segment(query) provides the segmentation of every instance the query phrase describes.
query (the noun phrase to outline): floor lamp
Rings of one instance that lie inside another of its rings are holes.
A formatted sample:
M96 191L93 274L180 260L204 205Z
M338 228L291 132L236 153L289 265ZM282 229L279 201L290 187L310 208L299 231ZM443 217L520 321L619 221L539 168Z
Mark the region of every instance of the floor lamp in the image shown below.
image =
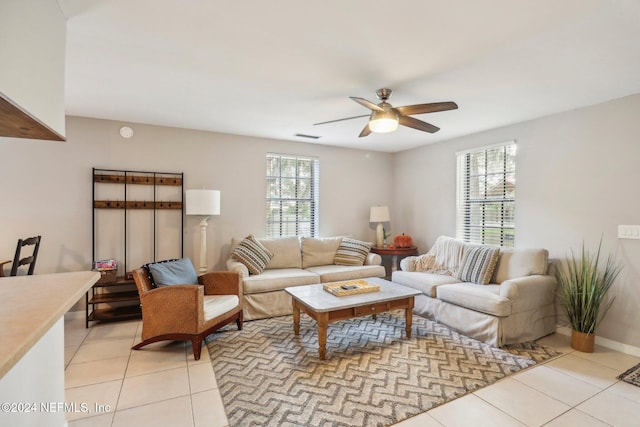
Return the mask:
M207 270L207 247L206 242L207 238L206 233L208 219L212 216L220 214L220 191L216 190L186 190L186 214L189 215L201 216L200 227L201 234L200 239L200 252L199 273L204 274Z

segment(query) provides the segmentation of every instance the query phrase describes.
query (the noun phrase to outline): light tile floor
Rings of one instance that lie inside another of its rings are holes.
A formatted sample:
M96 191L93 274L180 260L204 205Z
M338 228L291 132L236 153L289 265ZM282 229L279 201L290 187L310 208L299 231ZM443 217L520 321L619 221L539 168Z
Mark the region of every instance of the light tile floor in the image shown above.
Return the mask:
M194 361L190 343L159 343L134 352L129 348L140 340L141 321L95 324L85 330L83 318L67 315L65 319L65 374L67 402L86 403L88 412L67 413L70 427L87 426L228 426L227 420L206 346L199 361ZM591 354L573 351L566 336L556 334L542 339L540 343L556 348L562 355L420 415L396 424L397 427L462 426L637 426L640 413L640 388L621 382L614 377L640 362L640 358L599 347Z

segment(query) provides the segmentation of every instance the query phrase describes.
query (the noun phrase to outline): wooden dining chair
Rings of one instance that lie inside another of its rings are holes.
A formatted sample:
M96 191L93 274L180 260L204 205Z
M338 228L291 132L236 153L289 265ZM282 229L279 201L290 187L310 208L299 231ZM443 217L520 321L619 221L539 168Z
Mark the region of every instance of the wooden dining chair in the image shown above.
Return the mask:
M41 235L24 239L19 239L17 245L13 263L11 269L10 276L17 276L18 268L22 266L28 266L27 275L32 275L34 271L37 257L41 240ZM30 256L21 257L22 250L26 246L33 246L33 250Z

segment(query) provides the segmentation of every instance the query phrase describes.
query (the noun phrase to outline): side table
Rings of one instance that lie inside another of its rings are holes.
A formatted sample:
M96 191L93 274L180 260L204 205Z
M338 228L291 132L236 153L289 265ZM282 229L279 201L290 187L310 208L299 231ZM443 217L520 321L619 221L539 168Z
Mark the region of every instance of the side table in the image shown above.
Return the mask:
M418 255L418 250L416 246L397 248L382 247L372 246L370 251L381 256L383 260L383 266L385 267L386 277L387 280L391 280L392 271L400 269L400 261L405 257Z

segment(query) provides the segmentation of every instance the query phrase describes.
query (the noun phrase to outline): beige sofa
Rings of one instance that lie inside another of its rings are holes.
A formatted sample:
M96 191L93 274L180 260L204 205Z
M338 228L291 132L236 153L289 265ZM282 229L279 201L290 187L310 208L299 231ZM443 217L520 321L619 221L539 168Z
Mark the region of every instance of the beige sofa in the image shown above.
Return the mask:
M258 319L292 314L291 297L284 291L286 287L372 277L385 277L385 272L380 255L368 253L363 265L334 265L334 259L343 237L320 238L290 237L275 239L256 239L274 255L261 274L251 274L245 265L231 257L232 252L242 239L232 239L230 255L227 261L227 269L241 273L243 284L244 308L244 320Z
M392 276L393 282L422 291L422 295L416 296L414 313L444 324L466 335L494 346L531 341L554 332L556 323L554 300L557 283L548 259L548 251L544 249L501 249L489 283L485 285L463 282L456 277L464 251L472 246L441 235L428 253L420 257L407 257L401 261L401 270L395 271Z

